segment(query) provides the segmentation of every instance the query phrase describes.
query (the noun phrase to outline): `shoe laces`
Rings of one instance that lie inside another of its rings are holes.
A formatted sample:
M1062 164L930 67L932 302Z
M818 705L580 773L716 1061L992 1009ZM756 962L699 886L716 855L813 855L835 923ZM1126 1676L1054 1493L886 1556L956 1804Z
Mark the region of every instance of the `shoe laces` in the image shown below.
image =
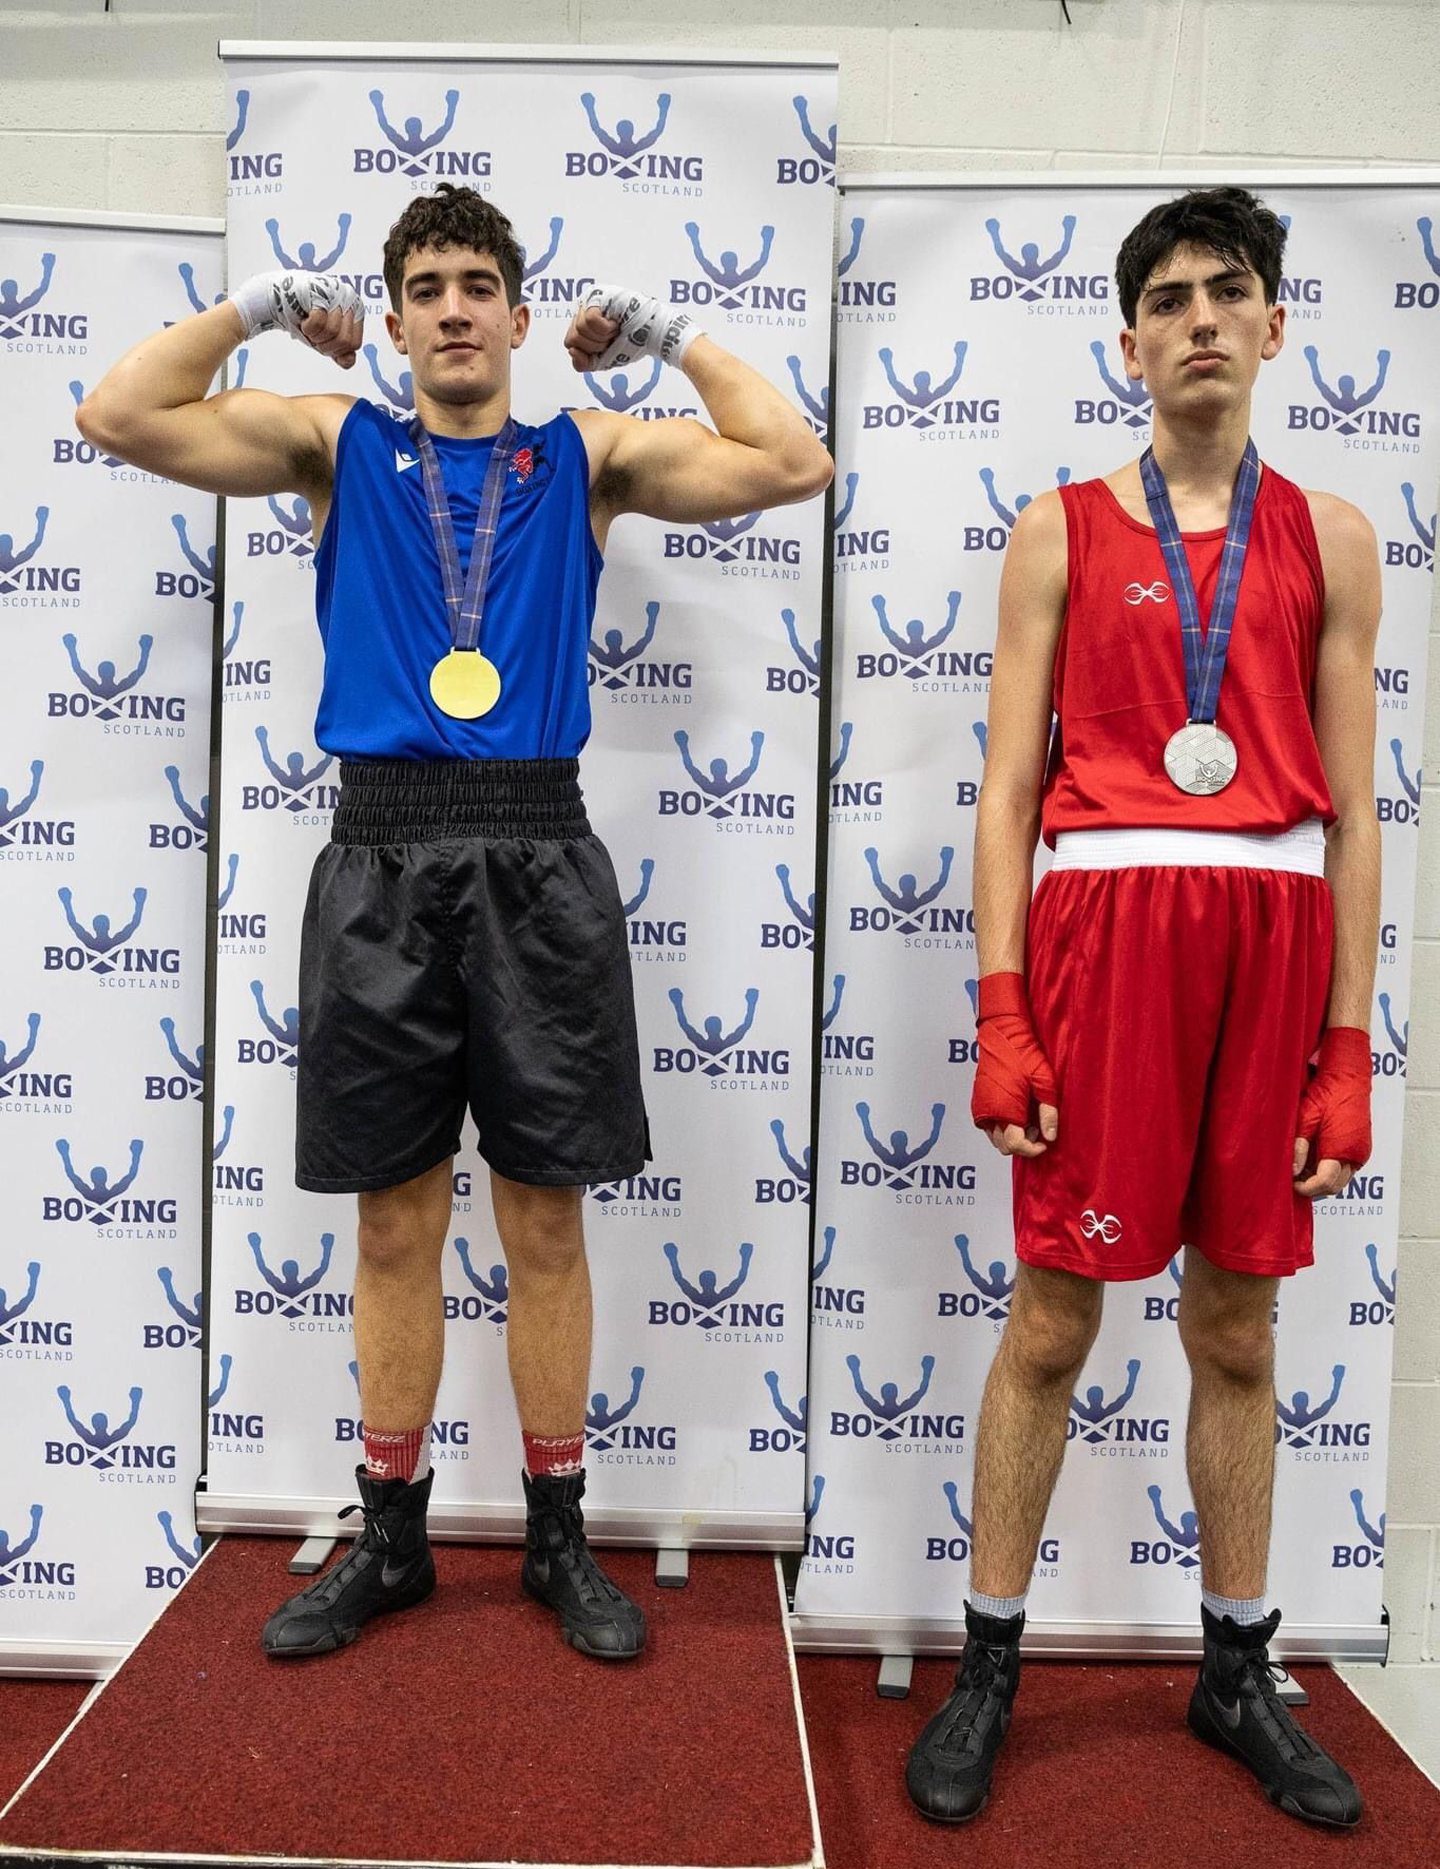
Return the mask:
M1278 1686L1289 1675L1286 1668L1270 1659L1267 1647L1241 1650L1235 1681L1237 1694L1251 1688L1257 1717L1287 1762L1293 1765L1304 1765L1326 1756L1279 1697Z
M942 1751L961 1752L971 1750L975 1743L974 1729L991 1703L1003 1690L1003 1679L1010 1651L1003 1645L983 1642L972 1636L967 1642L957 1674L955 1690L941 1727L935 1736L935 1745Z
M396 1551L399 1546L400 1524L383 1511L359 1502L352 1502L341 1508L337 1516L343 1520L358 1512L363 1518L363 1529L355 1541L355 1549L366 1548L390 1552ZM387 1517L391 1518L391 1524L387 1526Z

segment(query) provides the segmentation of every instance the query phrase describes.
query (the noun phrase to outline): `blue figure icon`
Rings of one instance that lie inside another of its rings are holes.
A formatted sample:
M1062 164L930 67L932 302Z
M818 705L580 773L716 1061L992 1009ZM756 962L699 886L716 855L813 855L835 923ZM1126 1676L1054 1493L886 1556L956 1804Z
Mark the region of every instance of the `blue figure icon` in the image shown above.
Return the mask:
M326 1232L320 1236L321 1256L318 1266L309 1274L302 1276L296 1259L288 1258L283 1261L278 1273L270 1268L263 1256L261 1234L252 1231L246 1237L261 1276L282 1301L276 1308L282 1316L294 1318L303 1314L304 1306L300 1300L320 1283L328 1269L334 1245L334 1235Z
M379 89L371 90L369 97L381 131L396 149L408 159L400 164L403 173L413 176L425 174L425 167L421 158L444 139L453 127L460 93L452 88L445 93L446 112L438 129L427 134L419 116L411 116L406 119L402 130L396 130L386 119L383 94Z
M860 477L858 471L852 470L845 475L845 498L835 509L832 521L832 530L837 532L847 523L854 505Z
M231 852L227 859L226 882L217 894L217 908L224 910L234 891L238 869L239 854Z
M988 1302L985 1307L987 1317L998 1318L1008 1314L1009 1302L1014 1289L1015 1277L1002 1259L991 1261L988 1271L980 1271L973 1263L970 1254L968 1236L962 1233L954 1236L954 1242L969 1280Z
M1127 376L1116 378L1109 366L1106 346L1103 340L1097 339L1091 342L1090 349L1103 382L1124 411L1123 422L1133 429L1148 425L1151 418L1151 399L1142 379L1136 382Z
M946 1106L938 1101L932 1107L932 1126L929 1137L912 1148L907 1130L899 1129L891 1132L888 1144L881 1142L873 1131L869 1103L861 1102L855 1106L865 1139L873 1154L893 1172L886 1179L886 1185L893 1189L906 1188L908 1171L928 1155L937 1143L941 1132Z
M280 1062L290 1065L294 1064L299 1042L299 1009L293 1006L286 1008L281 1019L277 1020L267 1010L262 982L256 980L251 982L251 989L261 1021L276 1040L281 1049Z
M468 1281L480 1295L490 1309L491 1321L501 1324L506 1323L506 1308L508 1304L508 1272L505 1263L492 1264L488 1280L476 1270L471 1260L469 1241L458 1236L454 1242L457 1253Z
M1032 501L1033 496L1025 492L1016 496L1013 510L1005 505L996 492L994 471L987 467L979 469L979 476L985 489L991 508L1008 528L1013 528L1017 518ZM1070 479L1069 467L1062 466L1057 469L1056 482L1057 487L1067 485Z
M157 1520L161 1527L170 1550L185 1569L192 1570L199 1559L203 1545L202 1537L197 1534L192 1547L188 1547L178 1539L175 1533L171 1512L163 1509L157 1513Z
M608 379L591 372L584 373L584 379L593 397L605 408L617 413L626 413L651 395L660 382L663 366L660 358L651 358L649 380L632 390L628 371L622 370L611 372Z
M1102 1385L1094 1384L1087 1388L1084 1400L1072 1395L1071 1410L1080 1438L1091 1444L1103 1442L1107 1437L1107 1427L1133 1397L1141 1365L1139 1359L1132 1359L1127 1363L1127 1382L1120 1394L1112 1400L1106 1400Z
M85 392L83 383L78 380L71 380L68 387L77 411L84 400ZM121 464L120 457L101 452L98 457L103 465L113 467Z
M1428 525L1421 519L1416 504L1416 493L1413 483L1406 482L1401 485L1401 492L1411 524L1426 553L1433 557L1436 549L1437 527L1440 523L1440 513L1432 514Z
M934 1356L926 1354L921 1360L921 1381L908 1397L901 1397L896 1382L883 1382L878 1397L872 1394L864 1384L859 1356L853 1353L845 1358L857 1394L881 1426L876 1438L887 1441L899 1439L903 1430L898 1426L899 1419L922 1399L928 1390L935 1364Z
M692 1283L682 1271L676 1242L666 1242L662 1249L676 1284L696 1308L695 1322L708 1331L721 1321L715 1312L744 1285L749 1272L754 1249L751 1242L741 1242L738 1250L739 1270L723 1287L719 1285L717 1271L711 1268L702 1269L698 1275L698 1282Z
M864 217L854 217L851 222L849 246L847 252L839 259L837 268L839 277L844 277L855 263L861 246L865 225Z
M10 1326L30 1308L37 1294L40 1266L39 1261L31 1261L27 1267L27 1287L24 1293L12 1303L5 1288L0 1286L0 1341L8 1340L6 1336Z
M1390 749L1400 783L1405 794L1415 808L1412 822L1418 823L1418 815L1421 791L1421 773L1418 767L1413 780L1409 775L1405 765L1403 745L1398 737L1390 740Z
M275 256L282 266L295 270L320 273L328 271L340 258L346 245L351 224L351 215L341 212L338 216L338 239L332 250L323 258L317 258L315 243L307 241L299 243L297 256L292 257L281 244L278 220L272 217L266 221L265 225Z
M922 369L917 372L912 383L907 383L896 374L892 350L883 346L877 353L893 392L909 409L908 420L913 429L922 430L935 425L931 411L957 384L963 371L968 345L958 340L953 347L954 366L943 382L936 384L928 370Z
M733 795L742 790L758 769L765 738L763 731L756 730L751 733L751 759L741 771L732 775L726 758L716 758L711 761L708 775L702 772L691 757L688 733L683 729L675 731L674 738L686 769L700 791L711 801L705 809L712 818L722 819L731 816Z
M917 932L919 927L918 914L939 896L947 885L954 853L953 847L945 846L940 850L940 870L937 880L925 890L919 891L914 873L902 874L893 890L886 882L879 868L878 851L869 846L863 853L877 892L896 913L898 928L903 932Z
M889 623L885 597L877 593L871 598L882 633L902 655L904 671L913 678L931 673L922 659L941 645L955 629L961 600L961 592L952 590L948 595L947 621L932 635L927 635L923 619L912 618L904 625L903 634Z
M182 514L172 515L172 522L183 556L208 587L214 586L216 549L213 544L202 553L195 551L189 541L185 519ZM211 591L207 588L202 594L209 595Z
M393 385L386 379L379 365L377 347L372 343L362 346L362 353L368 364L375 384L397 412L408 417L414 410L413 389L413 373L407 369L400 372L397 383Z
M523 278L527 282L545 271L553 260L558 250L559 241L564 225L563 217L556 216L551 218L549 246L545 253L532 262L525 256L523 262Z
M600 123L596 113L594 94L587 91L580 98L594 136L616 161L617 165L629 165L634 158L654 145L663 133L670 109L671 95L666 93L657 94L657 119L653 128L642 135L637 135L633 120L626 118L619 119L613 132L607 131ZM611 172L622 178L633 178L637 171L631 166L614 166Z
M784 1402L780 1389L778 1371L765 1371L763 1379L772 1399L773 1405L783 1421L799 1436L803 1436L808 1430L808 1396L801 1396L793 1409Z
M623 913L627 917L635 914L648 898L654 873L654 860L648 857L641 859L640 873L641 877L639 892L627 902L622 904Z
M35 1502L30 1509L30 1532L17 1543L12 1543L8 1530L0 1527L0 1585L9 1584L13 1579L13 1572L20 1562L34 1546L37 1540L43 1516L42 1506Z
M177 270L186 291L187 297L193 309L198 312L208 309L207 302L196 285L193 265L187 261L178 262ZM210 303L219 304L226 298L225 292L219 291ZM239 377L231 387L242 386Z
M702 522L702 528L717 546L729 546L740 536L753 528L761 516L760 510L740 515L728 516ZM719 562L730 562L738 556L737 552L715 549L712 554Z
M191 805L184 797L180 787L180 777L178 767L169 765L163 770L178 809L191 826L200 834L195 843L195 848L203 850L208 829L210 798L209 793L202 795L198 807Z
M817 1281L824 1275L832 1259L837 1232L836 1227L832 1225L823 1229L823 1251L819 1258L813 1263L811 1272L812 1282Z
M129 1392L130 1412L123 1424L112 1429L107 1413L100 1411L93 1414L87 1427L76 1415L72 1406L71 1391L67 1385L59 1385L57 1392L67 1418L78 1440L89 1450L88 1463L97 1470L107 1470L115 1465L111 1452L135 1427L143 1394L141 1387L132 1387Z
M805 1524L809 1525L814 1519L819 1509L826 1485L825 1476L817 1472L813 1476L810 1497L804 1508Z
M1440 274L1440 258L1435 247L1433 233L1433 225L1430 217L1426 216L1416 221L1426 259L1435 273ZM0 306L2 312L4 306Z
M36 802L44 769L44 761L37 759L32 761L30 767L31 781L29 791L18 801L12 804L8 788L0 787L0 844L10 843L10 827L27 813ZM0 1063L3 1063L3 1050L0 1050Z
M692 1025L686 1016L682 989L673 986L668 994L681 1029L694 1047L707 1061L702 1067L702 1073L713 1078L724 1074L723 1054L746 1035L752 1025L759 998L758 989L751 987L745 991L746 1012L740 1023L728 1033L723 1031L720 1016L712 1015L705 1017L703 1033Z
M192 1333L191 1341L198 1344L202 1318L203 1293L198 1291L194 1295L193 1305L189 1305L175 1292L172 1268L162 1266L157 1269L157 1275L172 1311L185 1323Z
M778 1153L794 1179L809 1188L812 1175L812 1148L806 1144L797 1157L789 1148L786 1141L783 1120L775 1117L769 1126L776 1143Z
M797 95L792 100L802 132L808 144L821 161L833 169L836 160L837 142L837 126L833 123L825 136L818 135L810 123L808 99Z
M586 1415L586 1426L591 1446L600 1451L614 1446L613 1430L631 1415L638 1404L645 1374L644 1366L633 1366L631 1372L631 1391L627 1400L612 1409L608 1393L601 1391L593 1394Z
M988 723L982 720L972 722L972 730L979 746L982 762L988 757Z
M222 1113L222 1133L212 1148L212 1162L220 1160L230 1143L236 1106L226 1105Z
M243 600L236 600L232 609L232 626L228 636L222 646L222 658L227 659L232 655L238 643L242 625L245 605Z
M56 1144L67 1178L88 1206L86 1217L98 1226L109 1219L107 1208L126 1192L135 1180L143 1153L143 1142L137 1139L130 1141L130 1169L117 1181L111 1184L107 1168L100 1165L92 1166L88 1182L73 1168L68 1138L58 1138Z
M1358 1526L1370 1544L1378 1549L1383 1549L1387 1516L1384 1512L1379 1516L1378 1524L1372 1525L1365 1515L1362 1489L1356 1488L1351 1491L1350 1498L1356 1517Z
M840 723L839 738L839 750L830 764L829 775L832 782L837 779L849 756L853 732L853 723L848 721Z
M249 89L239 88L236 93L236 121L234 127L226 134L226 146L227 152L234 149L244 132L247 123L250 94Z
M786 360L797 395L815 433L823 438L828 429L830 396L828 381L817 393L812 393L804 383L799 355L791 355Z
M18 283L13 277L0 280L0 338L11 339L24 334L16 322L24 312L32 308L49 291L56 259L55 253L41 253L41 277L39 285L23 299L18 294Z
M813 934L815 923L815 895L812 890L803 905L794 895L791 888L789 866L783 863L776 866L776 873L781 885L785 901L796 921L806 932L805 947L813 946Z
M1397 1030L1392 1013L1390 995L1386 992L1382 992L1377 996L1383 1022L1392 1045L1401 1058L1408 1058L1408 1020L1404 1022L1403 1027Z
M195 1097L201 1095L203 1090L205 1058L205 1046L201 1041L193 1058L186 1054L176 1041L174 1020L167 1016L160 1019L159 1023L171 1055L175 1062L190 1080Z
M697 262L706 275L720 290L716 298L716 303L734 309L740 304L739 291L761 272L769 261L775 230L772 225L763 225L760 230L761 250L758 258L747 267L741 268L735 250L724 250L717 261L710 260L703 250L698 224L692 221L685 224L685 231Z
M1304 354L1317 390L1332 409L1343 418L1353 417L1375 400L1384 386L1392 354L1386 349L1377 350L1377 375L1371 386L1365 391L1357 392L1354 377L1348 374L1341 375L1333 389L1324 379L1320 372L1317 347L1307 344ZM1336 426L1339 433L1348 434L1356 432L1358 423L1342 419Z
M228 382L227 387L237 389L244 386L247 373L250 354L249 348L243 346L234 353L234 367L233 380Z
M972 1007L972 1015L978 1019L978 978L968 977L963 982L966 993Z
M153 641L151 635L143 634L138 638L139 659L133 670L123 677L117 677L115 663L108 659L102 660L93 675L83 667L78 658L77 638L67 631L61 638L72 669L78 681L100 705L94 710L97 718L110 721L118 716L119 709L110 705L142 679L147 669Z
M288 795L284 801L288 809L296 813L312 808L311 804L302 796L304 788L316 781L331 766L334 755L323 754L313 767L306 768L304 754L297 749L285 756L285 765L281 765L272 757L267 730L262 724L255 727L255 735L266 767Z
M817 637L808 649L799 639L794 611L789 608L783 608L781 615L792 650L809 679L808 688L811 694L817 694L822 652L822 639Z
M1345 1365L1338 1364L1333 1367L1331 1392L1324 1401L1312 1406L1308 1392L1303 1390L1294 1392L1288 1405L1276 1397L1276 1409L1280 1422L1290 1431L1286 1438L1292 1446L1309 1446L1308 1431L1331 1411L1338 1399L1345 1371Z
M1176 1252L1168 1263L1167 1270L1177 1288L1182 1288L1183 1278L1180 1253Z
M7 591L16 587L11 575L31 559L39 549L43 542L50 510L47 506L38 506L35 510L36 531L29 545L16 550L13 536L7 533L0 534L0 591Z
M1163 1509L1161 1487L1152 1483L1147 1489L1157 1523L1175 1549L1178 1564L1182 1569L1191 1570L1200 1562L1200 1531L1197 1513L1192 1508L1182 1512L1178 1525L1169 1520Z
M654 638L660 611L660 602L651 600L645 607L646 625L638 639L627 647L621 629L613 627L606 629L602 643L597 643L593 636L589 639L589 654L598 671L598 684L611 692L629 687L630 672L628 665L642 655Z
M41 1024L39 1013L30 1012L27 1016L27 1037L20 1050L11 1055L4 1040L0 1038L0 1102L13 1095L13 1088L9 1080L16 1076L33 1054Z
M991 217L985 224L997 256L1010 272L1026 283L1019 296L1024 301L1035 301L1045 296L1037 283L1061 264L1069 252L1076 225L1076 217L1068 214L1063 217L1061 244L1048 259L1041 260L1038 243L1024 242L1018 259L1008 252L1003 244L999 220Z
M68 886L62 886L57 892L69 925L76 937L95 957L89 964L90 970L98 975L107 975L115 971L111 955L125 943L136 930L142 918L148 891L138 886L133 893L133 912L131 920L118 930L112 930L109 915L102 912L96 915L92 927L87 929L74 914L72 893Z
M822 1030L829 1030L835 1021L839 1013L843 997L846 980L846 975L836 974L833 979L832 986L833 990L831 1004L822 1016Z
M973 1522L961 1512L957 1483L952 1480L948 1480L942 1483L942 1491L946 1499L952 1519L966 1540L973 1540Z
M1391 1307L1395 1305L1397 1274L1392 1274L1388 1282L1383 1276L1379 1268L1377 1246L1374 1242L1366 1244L1365 1255L1369 1265L1373 1283L1384 1302ZM0 1305L3 1305L3 1296L0 1296Z
M207 1394L207 1408L214 1409L223 1397L228 1388L234 1360L229 1352L220 1355L220 1379L216 1387Z
M301 496L294 496L292 506L287 510L278 497L272 494L266 500L275 518L294 542L288 547L291 553L298 556L308 556L314 551L311 537L312 517L309 501Z

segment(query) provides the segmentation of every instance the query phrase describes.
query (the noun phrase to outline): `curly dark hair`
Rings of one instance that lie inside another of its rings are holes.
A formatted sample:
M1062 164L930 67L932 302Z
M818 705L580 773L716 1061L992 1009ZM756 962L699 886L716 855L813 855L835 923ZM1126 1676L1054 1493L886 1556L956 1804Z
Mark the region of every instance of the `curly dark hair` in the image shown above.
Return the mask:
M383 274L393 310L399 312L405 260L413 252L425 249L443 250L456 247L487 253L495 260L504 282L508 304L513 307L521 301L523 281L523 252L509 218L474 189L440 183L435 194L416 196L391 227L383 249Z
M1212 252L1229 265L1254 270L1262 281L1268 305L1277 301L1287 232L1284 222L1255 195L1243 187L1228 185L1190 191L1153 207L1129 233L1120 247L1115 268L1118 297L1127 327L1134 329L1139 300L1147 281L1178 245L1189 245Z

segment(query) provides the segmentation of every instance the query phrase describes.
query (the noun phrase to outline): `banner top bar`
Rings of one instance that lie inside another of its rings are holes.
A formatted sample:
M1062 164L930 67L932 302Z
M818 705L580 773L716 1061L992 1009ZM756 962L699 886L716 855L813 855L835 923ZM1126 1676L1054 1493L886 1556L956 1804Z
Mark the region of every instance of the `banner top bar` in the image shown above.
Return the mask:
M640 47L450 43L257 41L220 40L217 55L227 61L268 61L397 62L542 63L554 65L683 65L776 68L839 68L839 54L827 51L799 54L778 52L678 49L669 51L652 46Z
M47 208L30 205L0 205L0 223L37 224L83 228L87 227L221 237L226 223L220 218L155 215L125 211Z
M864 192L886 190L955 191L1057 187L1095 189L1151 188L1165 184L1185 188L1238 183L1254 188L1387 186L1440 189L1440 168L1409 168L1376 166L1341 169L1298 167L1280 170L1190 170L1186 169L1085 171L1068 169L997 171L899 172L892 174L866 171L836 176L840 192Z

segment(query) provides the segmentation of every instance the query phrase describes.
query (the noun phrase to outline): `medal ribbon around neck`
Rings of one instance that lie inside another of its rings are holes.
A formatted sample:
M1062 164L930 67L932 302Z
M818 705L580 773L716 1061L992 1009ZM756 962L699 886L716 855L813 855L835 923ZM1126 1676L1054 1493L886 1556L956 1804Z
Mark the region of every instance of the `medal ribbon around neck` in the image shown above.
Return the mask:
M435 665L430 678L430 692L438 708L455 718L474 719L489 711L500 697L499 671L478 649L484 602L506 477L517 439L517 426L510 416L495 437L479 504L467 575L462 588L453 519L433 441L417 414L407 426L422 468L428 512L440 562L452 642L452 650Z
M1261 467L1253 439L1247 439L1231 500L1219 574L1207 630L1202 634L1195 588L1165 479L1150 446L1139 460L1142 483L1180 615L1186 677L1188 722L1214 724L1248 546Z

